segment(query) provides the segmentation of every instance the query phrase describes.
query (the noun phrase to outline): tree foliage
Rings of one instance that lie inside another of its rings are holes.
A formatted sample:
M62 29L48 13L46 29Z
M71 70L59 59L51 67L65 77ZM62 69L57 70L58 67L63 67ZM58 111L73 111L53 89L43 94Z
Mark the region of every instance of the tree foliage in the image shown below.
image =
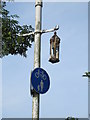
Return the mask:
M70 117L68 117L64 120L78 120L78 118Z
M26 51L29 50L27 49L31 47L31 42L35 41L34 40L34 35L27 36L23 37L17 35L19 34L21 34L28 33L34 31L34 30L31 25L27 26L27 25L20 26L18 20L16 20L20 17L19 16L15 14L13 15L9 15L9 11L5 9L6 3L7 2L2 2L1 13L2 11L2 56L9 55L9 54L14 55L19 54L24 56L25 57L27 56Z
M83 77L87 77L90 78L90 72L85 72L85 75L84 73Z

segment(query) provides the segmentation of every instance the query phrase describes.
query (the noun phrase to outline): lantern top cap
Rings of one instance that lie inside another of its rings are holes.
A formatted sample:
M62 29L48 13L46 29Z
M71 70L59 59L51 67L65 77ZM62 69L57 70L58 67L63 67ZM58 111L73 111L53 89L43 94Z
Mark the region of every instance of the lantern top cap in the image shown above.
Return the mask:
M55 31L54 34L55 35L58 33Z
M57 36L57 32L55 31L53 36L51 37L51 41L53 39L54 41L55 38L59 40L60 42L61 39Z

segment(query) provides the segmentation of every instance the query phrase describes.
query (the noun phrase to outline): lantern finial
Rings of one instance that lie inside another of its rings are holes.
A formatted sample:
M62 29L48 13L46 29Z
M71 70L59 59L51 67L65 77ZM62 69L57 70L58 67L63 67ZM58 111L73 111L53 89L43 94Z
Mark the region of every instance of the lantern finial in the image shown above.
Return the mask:
M55 31L54 34L55 35L58 33Z

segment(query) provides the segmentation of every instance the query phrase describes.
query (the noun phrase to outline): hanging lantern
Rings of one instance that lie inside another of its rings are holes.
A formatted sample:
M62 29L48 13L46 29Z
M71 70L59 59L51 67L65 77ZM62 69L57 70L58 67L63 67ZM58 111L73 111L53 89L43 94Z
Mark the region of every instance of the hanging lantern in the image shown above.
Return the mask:
M53 33L55 34L51 37L50 42L50 57L49 61L52 63L56 63L59 62L59 51L60 39L56 34L56 32Z

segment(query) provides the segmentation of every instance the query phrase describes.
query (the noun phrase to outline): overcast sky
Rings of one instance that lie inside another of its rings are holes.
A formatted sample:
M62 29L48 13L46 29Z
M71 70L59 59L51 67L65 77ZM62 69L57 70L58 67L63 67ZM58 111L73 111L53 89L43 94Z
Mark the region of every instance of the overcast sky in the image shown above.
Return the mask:
M49 61L48 63L50 48L49 41L53 34L54 33L50 33L44 34L42 36L41 42L42 40L41 47L41 67L47 71L50 77L50 88L48 92L44 95L41 95L40 100L40 117L43 118L57 118L65 118L68 116L87 118L88 114L88 81L87 79L82 77L82 74L86 71L88 71L88 3L63 3L58 2L54 3L45 3L43 4L42 21L42 29L48 29L52 28L56 25L58 24L61 28L57 31L57 35L61 38L60 57L60 62L56 64L52 65ZM18 55L19 56L13 56L9 55L8 57L4 57L2 61L2 75L3 79L2 83L3 89L2 93L3 95L2 117L13 117L17 118L18 117L31 118L32 116L32 98L29 93L29 84L30 72L33 68L34 52L34 43L33 43L31 48L28 50L27 54L28 54L27 58L24 58ZM28 3L23 2L19 3L14 2L16 3L7 3L7 8L10 12L10 14L18 14L20 17L19 21L21 25L25 24L29 25L31 24L34 28L35 26L35 3L28 2Z

